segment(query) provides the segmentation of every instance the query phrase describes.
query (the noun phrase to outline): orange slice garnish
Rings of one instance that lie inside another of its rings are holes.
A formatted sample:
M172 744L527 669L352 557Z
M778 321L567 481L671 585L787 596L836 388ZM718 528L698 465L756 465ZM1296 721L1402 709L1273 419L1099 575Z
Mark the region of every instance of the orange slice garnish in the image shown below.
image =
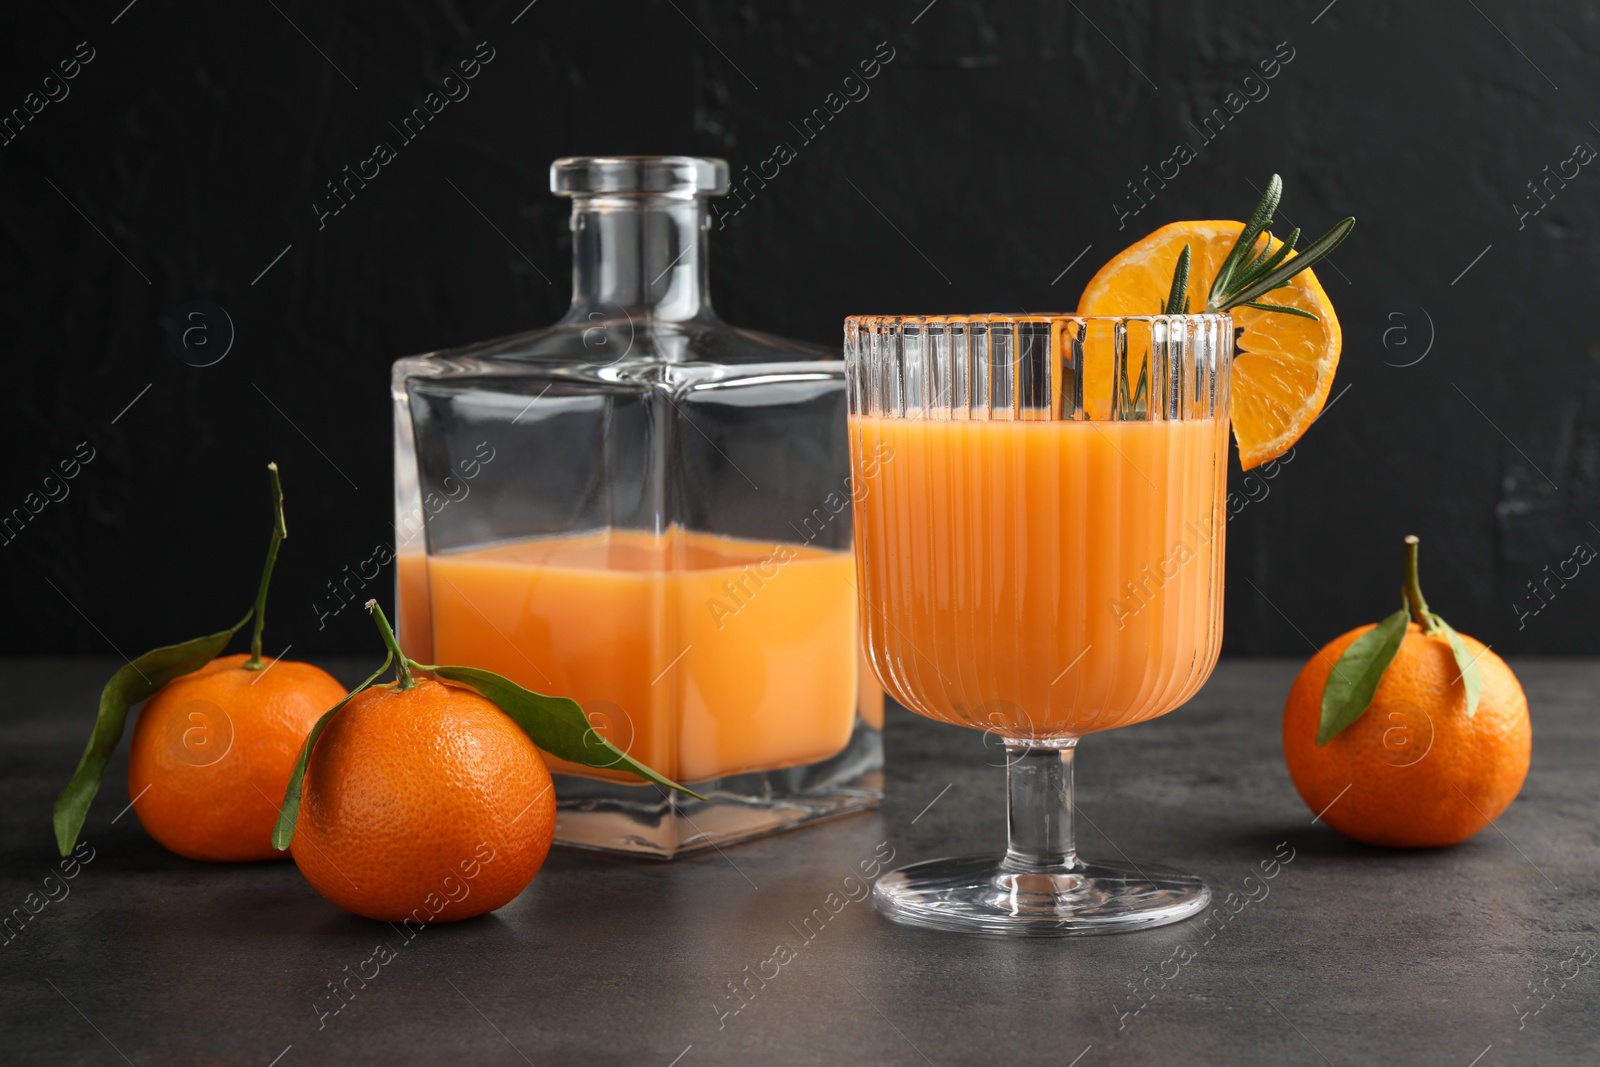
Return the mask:
M1231 309L1238 337L1232 375L1231 419L1243 469L1248 470L1287 452L1319 416L1329 394L1341 352L1342 336L1332 305L1310 268L1258 299L1264 302L1296 308L1318 316L1316 320L1244 307ZM1195 312L1203 306L1215 275L1245 226L1234 220L1172 222L1120 252L1091 279L1079 302L1080 315L1155 315L1171 287L1174 269L1184 244L1191 246L1190 307ZM1273 250L1282 242L1272 238Z

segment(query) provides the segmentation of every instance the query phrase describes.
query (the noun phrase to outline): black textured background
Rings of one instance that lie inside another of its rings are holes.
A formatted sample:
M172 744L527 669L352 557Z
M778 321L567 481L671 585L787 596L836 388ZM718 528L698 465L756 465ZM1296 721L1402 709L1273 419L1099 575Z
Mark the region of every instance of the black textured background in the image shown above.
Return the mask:
M345 612L319 632L311 605L324 583L365 558L391 528L387 366L396 357L549 323L567 302L566 203L547 193L547 163L564 154L673 152L724 155L738 172L789 140L799 153L713 240L713 298L729 321L833 345L848 312L1071 309L1094 268L1125 244L1170 219L1241 216L1274 169L1286 178L1285 217L1316 232L1348 212L1361 226L1320 275L1338 307L1346 339L1334 406L1269 482L1258 482L1230 529L1227 651L1295 654L1395 608L1400 535L1423 536L1425 585L1436 610L1503 652L1599 652L1600 568L1585 567L1542 608L1525 586L1600 538L1600 338L1593 329L1600 167L1586 166L1534 216L1528 185L1599 137L1600 9L1593 4L1294 2L1159 4L1045 0L733 3L583 0L337 5L289 1L99 0L74 6L6 5L0 109L17 108L85 40L95 56L0 152L0 312L6 344L0 515L20 506L85 441L96 458L0 550L4 652L140 650L232 621L252 598L265 531L264 462L275 457L287 472L291 528L272 602L268 652L374 651L367 621ZM495 52L470 89L320 231L311 201L482 41ZM1142 213L1118 226L1127 183L1200 136L1191 128L1269 58L1294 56ZM227 358L209 368L185 365L162 323L194 300L224 308L237 334ZM790 130L883 43L895 57L810 145Z

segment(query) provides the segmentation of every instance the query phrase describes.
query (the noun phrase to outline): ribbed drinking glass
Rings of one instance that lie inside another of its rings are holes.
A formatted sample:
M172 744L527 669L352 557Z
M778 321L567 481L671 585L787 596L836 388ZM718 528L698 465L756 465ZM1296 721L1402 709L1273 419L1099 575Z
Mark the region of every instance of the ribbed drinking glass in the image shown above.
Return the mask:
M850 317L846 323L858 599L866 655L886 691L919 715L989 733L1007 753L1009 840L1005 855L938 859L910 865L878 881L877 909L896 921L933 928L994 934L1057 935L1112 931L1175 921L1203 909L1210 896L1201 879L1152 865L1088 862L1076 855L1073 831L1072 758L1080 737L1163 715L1191 698L1217 662L1221 636L1230 359L1233 333L1229 315L1110 317L981 316Z

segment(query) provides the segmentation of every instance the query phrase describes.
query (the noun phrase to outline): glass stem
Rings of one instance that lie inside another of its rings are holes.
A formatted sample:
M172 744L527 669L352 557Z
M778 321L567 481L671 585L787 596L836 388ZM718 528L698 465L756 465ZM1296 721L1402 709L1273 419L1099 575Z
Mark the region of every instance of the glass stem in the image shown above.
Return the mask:
M1072 770L1075 741L1059 748L1007 743L1008 811L1008 846L1003 868L1015 873L1071 870L1080 865L1075 850Z

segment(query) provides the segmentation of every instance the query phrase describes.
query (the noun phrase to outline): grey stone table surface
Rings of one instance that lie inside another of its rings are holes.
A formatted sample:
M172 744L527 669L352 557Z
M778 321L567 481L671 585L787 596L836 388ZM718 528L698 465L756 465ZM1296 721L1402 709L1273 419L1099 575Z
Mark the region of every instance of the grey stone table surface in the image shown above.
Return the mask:
M1225 660L1200 696L1167 718L1086 739L1079 753L1080 847L1088 855L1166 863L1204 876L1220 898L1237 893L1229 921L1080 939L1017 942L943 935L892 926L849 892L859 862L892 849L895 862L996 849L1003 839L1003 760L979 735L892 712L887 726L888 798L881 810L665 865L556 851L526 893L494 915L401 937L394 928L342 913L314 893L290 863L211 866L166 854L126 814L125 764L118 759L85 828L94 856L33 915L57 861L49 829L51 801L76 761L108 660L9 660L0 719L0 910L22 909L26 924L0 932L0 1063L277 1065L445 1062L548 1065L873 1064L1397 1064L1451 1067L1600 1063L1600 932L1596 933L1600 802L1600 661L1514 661L1534 708L1533 769L1521 796L1493 827L1455 849L1411 852L1363 848L1314 823L1286 777L1278 736L1281 705L1296 663ZM328 986L360 968L382 942L393 957L334 1014ZM341 679L365 674L367 663L332 663ZM1275 856L1283 861L1269 881L1258 870ZM823 907L827 924L800 922ZM770 965L780 943L793 958Z

